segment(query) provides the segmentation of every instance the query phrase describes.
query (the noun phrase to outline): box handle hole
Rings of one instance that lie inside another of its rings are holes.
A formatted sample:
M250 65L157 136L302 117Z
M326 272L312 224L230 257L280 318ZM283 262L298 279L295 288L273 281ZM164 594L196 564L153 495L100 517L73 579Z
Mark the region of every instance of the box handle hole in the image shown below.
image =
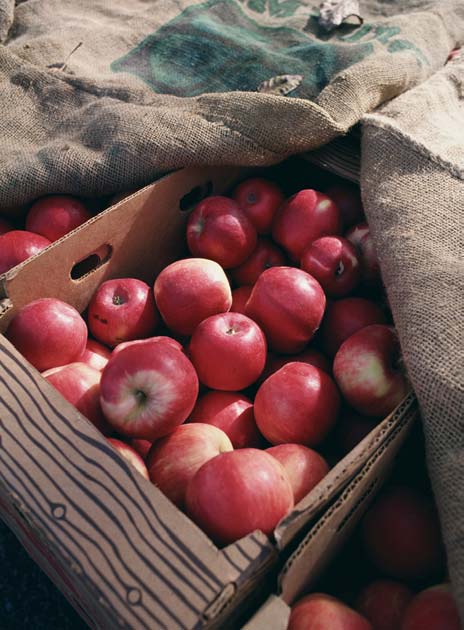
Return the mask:
M70 275L73 280L79 280L95 271L110 260L113 250L112 246L105 244L96 251L77 262L71 269Z
M182 212L186 212L192 210L195 205L211 194L213 187L212 183L213 182L209 181L201 186L194 187L191 191L187 193L180 199L179 203L179 207Z

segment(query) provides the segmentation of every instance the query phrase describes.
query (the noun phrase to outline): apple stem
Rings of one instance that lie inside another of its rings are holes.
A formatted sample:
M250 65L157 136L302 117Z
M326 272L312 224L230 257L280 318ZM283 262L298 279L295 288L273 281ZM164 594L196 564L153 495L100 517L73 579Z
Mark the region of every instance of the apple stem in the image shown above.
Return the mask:
M112 301L114 305L120 305L124 303L124 299L119 295L114 295Z

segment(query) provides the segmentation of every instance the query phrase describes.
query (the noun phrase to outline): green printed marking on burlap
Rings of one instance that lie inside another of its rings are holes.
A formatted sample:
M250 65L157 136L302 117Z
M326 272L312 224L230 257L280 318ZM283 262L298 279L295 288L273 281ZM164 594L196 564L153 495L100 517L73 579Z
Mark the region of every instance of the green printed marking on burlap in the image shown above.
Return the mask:
M391 39L400 33L399 27L364 25L349 35L339 31L321 40L307 31L314 31L315 22L308 9L308 24L304 31L286 25L284 18L293 15L304 4L298 0L242 0L242 5L235 0L210 0L200 4L192 5L147 37L136 47L123 57L114 61L111 67L114 72L127 72L140 78L156 92L181 96L195 96L206 92L241 91L255 91L260 84L274 76L285 74L301 74L304 78L302 84L291 95L303 98L314 98L329 82L333 76L373 53L376 42L392 53L408 48L416 54L419 64L426 59L415 46L405 40ZM268 25L257 22L261 13L282 19L282 24ZM244 5L256 15L256 20L243 10Z

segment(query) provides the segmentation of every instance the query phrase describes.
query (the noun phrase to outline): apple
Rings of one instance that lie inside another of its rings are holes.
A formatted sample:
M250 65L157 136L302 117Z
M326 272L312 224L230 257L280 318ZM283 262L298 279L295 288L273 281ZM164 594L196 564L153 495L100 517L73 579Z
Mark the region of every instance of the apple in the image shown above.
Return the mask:
M308 348L295 355L276 355L268 351L265 367L259 379L260 384L270 376L285 365L292 362L298 362L310 364L322 370L330 375L331 373L331 365L327 358L321 353L313 348Z
M134 438L129 440L129 444L140 456L144 461L146 460L153 443L152 441Z
M334 432L334 441L338 447L338 451L343 455L347 454L379 424L379 418L372 418L360 415L352 410L347 410L341 413Z
M277 212L274 219L272 233L274 241L283 247L293 261L299 262L304 251L314 240L326 235L337 235L341 233L342 226L340 213L337 207L329 197L317 191L310 189L306 189L298 192L285 202Z
M204 463L221 453L234 450L230 440L224 432L218 428L209 424L197 423L180 425L171 433L154 444L147 458L147 465L151 481L174 503L180 508L184 509L185 496L189 482Z
M439 523L435 507L431 499L414 489L404 486L391 486L380 495L366 513L362 525L362 535L364 547L368 556L373 563L384 575L401 580L425 580L438 573L444 565L444 555Z
M109 423L122 435L153 441L169 433L186 420L193 408L197 398L199 385L197 375L193 366L185 354L166 343L147 343L130 345L112 356L102 373L100 389L100 399L103 411Z
M93 336L99 341L109 346L113 347L122 342L150 336L158 323L159 318L151 289L145 282L134 278L109 279L101 284L92 297L88 307L88 326Z
M356 297L350 297L338 300L329 303L327 307L321 327L321 344L323 349L328 356L333 357L346 339L359 330L365 327L375 324L386 324L386 318L380 307L375 303L367 299Z
M276 184L268 180L261 178L250 178L240 183L235 189L232 196L250 220L259 234L267 234L271 232L273 220L276 212L284 200L284 196Z
M245 448L218 455L201 466L188 485L186 496L187 513L217 544L226 545L235 541L256 530L260 530L270 536L277 524L293 508L293 492L289 481L281 464L269 454L257 449Z
M106 421L103 415L100 403L100 388L101 372L84 363L78 362L73 363L58 367L52 368L42 372L42 376L70 403L98 429L105 435L110 435L112 430Z
M238 313L245 314L245 307L248 300L252 292L253 286L249 285L243 286L237 288L232 291L232 300L231 311Z
M229 271L232 278L237 285L253 285L264 270L276 266L283 266L287 264L287 258L280 249L268 239L262 237L258 239L256 247L250 256L239 266Z
M460 630L462 627L460 621L458 609L452 593L449 584L440 584L425 589L414 597L407 608L404 615L401 626L396 626L402 630Z
M391 413L407 394L409 390L407 381L402 371L398 367L400 359L400 348L398 338L394 328L383 325L373 325L362 329L349 337L340 347L335 357L333 365L333 375L347 403L354 409L363 415L384 417Z
M106 439L120 455L136 469L138 473L142 475L145 479L149 480L149 476L147 468L142 458L135 450L125 443L117 439L111 438Z
M309 364L294 362L285 365L267 379L259 388L254 401L255 420L259 429L266 439L273 444L294 443L314 447L322 442L336 421L340 404L340 397L335 383L325 372Z
M4 273L25 260L37 254L51 244L49 240L37 234L22 230L12 230L0 236L0 273Z
M6 220L0 217L0 235L2 235L6 233L14 230L14 227Z
M220 264L224 269L229 269L242 264L251 254L256 246L257 238L256 230L252 223L234 200L220 196L213 196L205 199L198 204L188 218L187 227L187 243L190 251L193 255L213 260Z
M332 596L321 593L313 593L297 601L292 607L287 630L375 630L368 620L339 600Z
M111 351L107 347L95 340L88 338L84 352L80 358L79 356L79 361L86 364L91 367L100 371L102 371L111 356Z
M326 192L327 196L336 204L340 212L343 226L345 230L355 224L364 220L364 212L359 189L358 187L344 182L344 184L331 186Z
M209 388L228 391L236 391L246 388L256 381L263 370L265 364L267 348L266 341L264 334L258 325L248 317L239 313L230 312L211 316L202 322L196 329L191 338L189 346L189 355L198 375L200 381Z
M266 449L266 451L278 460L282 465L286 473L292 487L295 505L306 496L326 475L329 471L329 466L322 456L315 451L303 445L287 443L289 444L282 444Z
M232 303L232 296L229 281L224 271L218 263L204 258L192 258L177 261L164 268L158 276L154 284L154 294L157 306L166 325L173 331L181 335L190 336L198 325L209 316L229 311Z
M234 448L257 448L261 446L263 439L256 425L253 410L253 404L250 399L238 392L216 391L209 391L199 398L190 416L190 421L206 423L219 428L229 437Z
M54 195L44 197L33 203L26 217L25 229L43 236L52 242L57 240L69 232L73 230L91 218L92 216L83 203L77 199L73 197L65 195Z
M245 314L258 323L265 333L270 349L285 354L296 354L303 350L319 327L325 310L326 300L323 290L317 280L302 270L291 267L273 267L266 270L260 275L246 305Z
M78 311L70 305L60 300L53 298L41 298L26 305L19 310L11 321L5 335L24 357L38 370L42 372L51 368L78 361L84 352L87 340L87 326Z
M363 222L351 228L345 235L345 238L352 243L356 249L361 265L363 281L370 286L375 286L381 283L380 267L374 247L368 224Z
M401 622L404 616L405 610L413 597L413 593L408 586L400 582L389 580L381 579L372 582L363 588L359 595L357 600L356 609L367 619L371 622L375 630L395 630L401 628Z
M315 240L304 250L301 260L301 268L318 280L328 297L343 297L353 291L359 283L361 278L361 267L354 246L347 240L338 236L326 236Z
M136 339L131 341L123 342L114 347L114 348L110 356L114 356L122 350L128 346L144 344L157 343L163 343L169 345L173 348L182 352L184 350L182 345L176 340L171 337L170 336L158 336L150 337L143 339Z

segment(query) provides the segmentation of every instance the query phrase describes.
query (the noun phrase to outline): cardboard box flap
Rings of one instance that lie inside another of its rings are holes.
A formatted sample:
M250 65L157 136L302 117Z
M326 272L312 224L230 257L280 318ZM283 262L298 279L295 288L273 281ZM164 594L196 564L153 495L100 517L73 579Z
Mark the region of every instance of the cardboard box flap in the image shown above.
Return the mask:
M393 412L368 434L351 452L347 454L305 498L297 504L289 515L280 522L274 533L278 547L282 549L315 517L322 507L338 495L342 488L346 486L347 480L351 478L359 471L366 461L390 435L397 425L400 418L413 412L417 405L415 396L412 391Z
M285 564L278 578L278 591L284 601L290 605L309 588L336 552L347 539L369 502L373 497L377 488L384 480L392 467L395 457L418 415L418 406L415 401L409 407L398 424L390 435L378 448L338 498L309 532Z
M243 630L286 630L290 615L290 608L279 596L272 595L268 599L252 618L243 626Z

